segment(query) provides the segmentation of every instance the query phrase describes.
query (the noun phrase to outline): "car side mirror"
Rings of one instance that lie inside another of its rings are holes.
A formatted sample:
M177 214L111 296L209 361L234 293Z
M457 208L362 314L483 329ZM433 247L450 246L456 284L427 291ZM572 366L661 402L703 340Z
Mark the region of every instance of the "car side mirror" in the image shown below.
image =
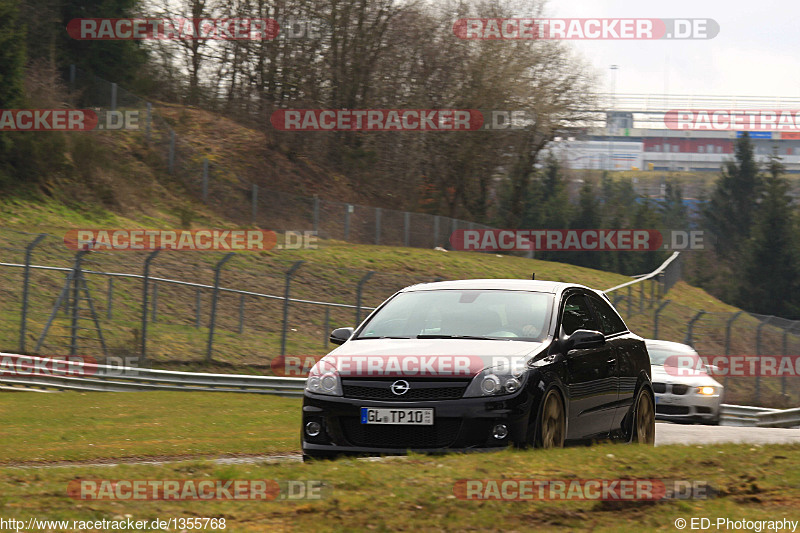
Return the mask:
M341 345L345 343L352 335L354 331L354 327L335 328L331 333L329 339L332 344Z
M601 332L592 330L578 329L563 341L564 351L565 353L575 349L588 349L602 346L605 342L605 337Z
M720 368L716 365L711 364L708 364L704 365L707 374L712 375L720 372Z

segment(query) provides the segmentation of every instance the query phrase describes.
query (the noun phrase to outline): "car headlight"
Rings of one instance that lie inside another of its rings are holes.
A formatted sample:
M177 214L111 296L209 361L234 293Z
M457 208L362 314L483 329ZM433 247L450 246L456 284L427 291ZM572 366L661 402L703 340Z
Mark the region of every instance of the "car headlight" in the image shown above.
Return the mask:
M523 384L527 374L523 369L511 369L504 366L486 368L474 377L464 393L464 397L476 397L501 395L514 393L520 390Z
M696 389L696 393L702 395L708 396L713 395L717 392L716 391L715 387L711 386L703 386L701 387L697 387Z
M313 393L326 395L339 396L343 395L340 376L335 366L323 360L319 360L312 368L306 381L305 390Z

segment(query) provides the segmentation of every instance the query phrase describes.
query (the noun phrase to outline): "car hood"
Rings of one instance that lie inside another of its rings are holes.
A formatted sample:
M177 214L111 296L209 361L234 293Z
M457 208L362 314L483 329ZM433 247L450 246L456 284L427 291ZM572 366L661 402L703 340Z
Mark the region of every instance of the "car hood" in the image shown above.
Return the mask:
M369 359L375 363L375 368L381 368L388 373L371 375L402 376L407 377L420 376L418 364L403 365L404 361L411 359L417 362L423 360L429 363L433 360L438 362L457 361L458 376L473 376L486 368L507 365L515 366L524 365L528 359L542 351L548 342L541 342L506 340L441 339L359 339L346 342L325 356L322 361L334 363L338 361L341 374L341 361L353 362L359 360ZM445 374L439 373L434 375L446 375L447 364L437 368L444 369Z
M653 382L673 383L679 383L691 386L710 386L721 387L721 384L706 373L694 370L686 369L678 369L674 367L667 367L660 365L651 365L652 379Z

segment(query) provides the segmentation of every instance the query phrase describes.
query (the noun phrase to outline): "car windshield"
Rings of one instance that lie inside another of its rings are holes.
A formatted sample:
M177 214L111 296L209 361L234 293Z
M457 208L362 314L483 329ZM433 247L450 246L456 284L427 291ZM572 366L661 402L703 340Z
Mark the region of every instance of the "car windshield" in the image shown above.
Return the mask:
M651 364L654 365L664 366L667 361L672 364L669 366L675 366L680 361L681 366L685 366L702 370L703 366L697 354L690 352L670 350L665 350L648 346L647 348L650 358Z
M360 339L388 337L413 338L454 338L513 339L531 341L540 341L546 336L553 294L522 291L488 290L425 290L399 293L373 316L356 337Z

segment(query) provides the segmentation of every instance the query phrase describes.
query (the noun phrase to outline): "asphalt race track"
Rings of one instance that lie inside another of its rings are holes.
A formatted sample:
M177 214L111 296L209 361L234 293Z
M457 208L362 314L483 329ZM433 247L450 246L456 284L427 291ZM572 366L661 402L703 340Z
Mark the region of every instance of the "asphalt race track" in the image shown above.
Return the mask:
M655 446L673 444L688 444L697 445L717 443L785 444L790 443L800 444L800 429L724 426L690 425L657 422Z

